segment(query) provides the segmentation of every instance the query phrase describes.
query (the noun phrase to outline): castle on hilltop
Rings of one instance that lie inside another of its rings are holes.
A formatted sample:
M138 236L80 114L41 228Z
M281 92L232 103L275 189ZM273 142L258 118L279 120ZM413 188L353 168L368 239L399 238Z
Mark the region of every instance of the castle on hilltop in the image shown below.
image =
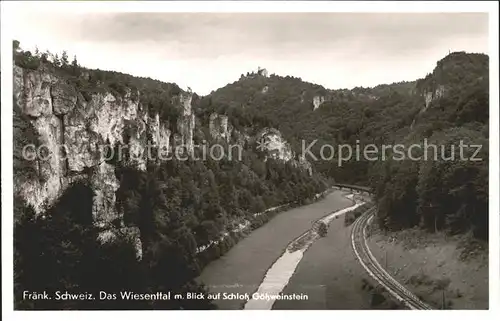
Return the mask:
M241 77L253 78L257 76L268 77L269 74L267 70L268 69L262 68L260 66L257 68L257 72L253 71L249 72L246 73L246 77L244 74L241 74Z
M259 65L258 69L257 73L259 73L257 74L265 77L268 77L268 73L267 69L263 68L262 69Z

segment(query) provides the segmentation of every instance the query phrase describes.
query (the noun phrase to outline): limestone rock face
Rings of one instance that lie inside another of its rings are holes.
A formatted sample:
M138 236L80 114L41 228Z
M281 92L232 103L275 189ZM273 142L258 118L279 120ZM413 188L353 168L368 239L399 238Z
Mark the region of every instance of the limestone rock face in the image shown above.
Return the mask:
M194 149L194 145L193 141L195 125L195 116L192 112L191 102L192 100L192 93L188 92L189 93L181 94L180 99L181 104L182 108L182 114L179 118L177 124L177 129L180 134L179 140L177 144L181 144L184 145L189 153L192 153Z
M35 161L38 165L38 180L19 182L16 187L27 203L40 213L58 197L71 181L85 177L89 178L95 193L93 216L95 221L109 221L119 216L114 209L114 193L119 186L112 167L104 162L103 146L106 141L114 143L122 140L124 124L126 120L137 120L137 104L124 98L119 101L111 94L95 94L88 103L81 95L78 95L75 88L54 76L42 71L23 70L15 65L14 70L14 94L21 110L26 114L32 117L31 121L40 142L40 149L46 155L38 155ZM93 168L92 174L84 173L87 168Z
M50 88L57 80L51 75L38 72L32 72L25 74L21 68L14 66L14 86L22 87L22 90L18 92L14 89L15 93L24 113L32 117L38 117L53 114L53 110L51 92Z
M440 85L434 90L424 91L423 94L425 101L425 106L423 111L427 110L431 102L440 98L444 96L446 90L444 85Z
M24 113L32 118L32 124L39 134L38 139L40 143L40 147L36 151L37 157L33 161L38 169L38 180L34 181L19 181L15 180L15 188L19 190L20 195L36 210L40 210L44 204L50 203L58 197L59 191L63 188L65 184L64 180L60 180L65 171L64 162L59 158L52 155L58 155L61 145L59 144L63 135L63 125L61 119L56 116L52 111L51 86L57 81L50 75L34 72L26 74L21 68L14 67L13 73L14 77L13 86L14 95L19 108Z
M313 110L315 110L321 106L325 101L325 97L323 96L314 96L313 99L312 104L313 102Z
M81 172L85 169L97 165L100 161L100 145L104 142L98 134L98 133L92 131L88 131L84 124L79 125L67 126L66 125L64 133L64 143L66 150L68 174Z
M73 109L76 105L77 99L77 95L76 91L74 87L68 84L62 82L55 86L49 87L51 88L51 92L53 107L53 111L55 115L62 115L66 114Z
M258 142L257 140L258 147L257 148L268 152L270 157L276 159L282 160L286 162L293 158L293 154L291 148L278 130L273 128L266 128L257 135Z
M293 154L291 148L278 130L273 128L266 128L257 136L259 147L257 147L266 150L271 158L287 161L291 160L293 158Z
M166 152L171 151L170 141L171 133L170 129L168 129L168 125L160 122L158 113L155 117L149 120L149 125L151 132L152 143L157 146L162 150Z
M119 222L123 226L123 213L117 212L115 194L120 185L115 173L115 167L109 162L111 158L106 152L121 144L126 147L113 157L141 170L145 170L148 161L146 151L149 144L170 148L171 131L168 126L160 121L159 114L151 117L143 110L138 98L140 93L133 93L128 89L124 95L114 95L108 92L94 93L85 99L75 87L58 76L43 70L29 70L14 66L13 73L13 90L16 102L21 112L28 116L37 136L40 145L35 147L36 157L30 161L37 170L36 179L14 176L15 193L19 194L27 204L33 207L36 213L40 214L52 204L72 182L85 179L90 183L95 195L93 199L93 213L94 224L103 228L104 238L108 230ZM192 147L195 118L191 110L192 93L182 93L178 101L182 112L178 125L182 141Z
M266 152L264 161L270 158L280 160L284 162L290 162L295 166L302 168L312 175L312 166L307 160L300 157L297 158L290 145L283 137L280 131L274 128L265 128L261 130L254 136L250 136L248 132L249 128L244 128L240 131L233 128L230 123L227 115L220 115L216 113L212 113L209 118L209 128L211 137L217 140L223 140L242 147L251 142L255 142L258 150Z
M274 128L265 128L256 136L257 144L257 148L263 151L267 151L269 155L265 158L271 158L281 160L285 162L289 162L293 165L297 167L301 168L307 171L312 176L312 165L304 158L300 156L297 158L290 145L283 137L280 131Z
M419 117L424 113L425 113L430 106L432 102L443 97L446 93L446 87L443 85L439 85L434 89L428 88L420 92L421 96L424 98L424 102L425 102L421 109L420 108L419 112L412 121L411 126L410 124L410 129L413 129ZM412 92L417 93L416 89Z
M232 126L229 123L228 116L224 115L220 115L216 113L212 113L209 118L209 130L212 137L216 139L220 139L229 142L231 138L231 134L233 130Z
M180 98L181 104L183 108L183 115L187 116L191 115L191 111L192 93L189 93L189 92L185 94L181 94Z

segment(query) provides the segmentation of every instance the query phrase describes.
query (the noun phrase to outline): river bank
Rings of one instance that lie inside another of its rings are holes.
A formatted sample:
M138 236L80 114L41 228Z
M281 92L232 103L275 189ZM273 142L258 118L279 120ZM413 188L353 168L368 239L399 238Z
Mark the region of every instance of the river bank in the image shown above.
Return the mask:
M322 217L313 224L312 228L291 242L289 244L285 251L269 269L266 274L258 289L253 295L257 295L257 299L252 299L245 303L244 309L271 309L277 300L286 300L295 301L295 297L299 298L298 300L306 301L310 299L306 292L286 294L280 295L294 273L298 265L301 261L305 253L314 242L321 238L319 231L321 224L328 226L331 221L350 211L354 210L363 204L363 202L357 202L351 206L327 215L326 217ZM258 298L268 296L270 299L264 300Z
M373 309L372 296L366 285L370 277L356 259L351 246L351 232L352 226L345 226L344 215L330 221L327 236L318 239L305 253L303 257L282 293L287 296L296 293L308 293L308 300L293 301L287 300L276 301L272 309L298 310L347 309Z
M335 188L331 187L320 193L318 193L311 199L306 199L302 205L296 202L289 203L269 208L262 212L252 214L248 217L243 217L236 221L232 222L226 231L222 233L218 238L213 240L208 244L199 246L196 250L197 259L199 266L203 269L206 265L222 256L223 255L242 239L246 237L254 230L264 225L276 215L280 214L282 212L319 201L332 192Z

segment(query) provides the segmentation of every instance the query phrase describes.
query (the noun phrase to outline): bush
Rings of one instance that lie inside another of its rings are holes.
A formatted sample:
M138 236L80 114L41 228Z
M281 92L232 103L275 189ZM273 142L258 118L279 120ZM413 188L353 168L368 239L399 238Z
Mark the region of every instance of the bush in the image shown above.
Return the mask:
M321 237L325 237L326 236L328 232L328 228L326 224L327 223L321 222L320 223L318 229L318 233Z
M350 225L359 217L369 209L372 205L368 203L366 203L351 211L345 214L344 218L344 222L345 226L349 226Z

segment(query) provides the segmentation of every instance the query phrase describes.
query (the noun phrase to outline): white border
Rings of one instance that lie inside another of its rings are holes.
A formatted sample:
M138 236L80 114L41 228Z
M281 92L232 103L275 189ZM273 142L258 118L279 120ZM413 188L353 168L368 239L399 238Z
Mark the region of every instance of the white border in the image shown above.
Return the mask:
M500 194L499 189L499 180L500 174L499 167L500 163L499 152L499 148L500 144L499 139L499 31L498 2L495 1L495 11L490 11L489 28L489 50L490 64L489 68L490 74L490 122L489 129L490 133L489 142L490 143L489 150L490 161L489 166L489 268L490 292L489 296L490 302L490 310L494 311L498 319L499 314L500 298L499 292L500 286L499 280L500 270L499 260L500 250L500 242L499 244L500 233L499 229L500 223L499 216L500 212L499 199Z
M132 2L103 1L61 2L57 1L43 2L28 1L32 8L42 14L52 12L79 12L83 13L100 12L282 12L488 12L490 16L490 154L490 225L490 311L429 311L429 317L438 318L442 312L455 320L484 319L498 319L500 298L499 293L499 196L499 148L498 47L498 2L458 2L454 1L424 2L329 2L285 1L281 2L267 1L260 2L242 1L155 2L136 1ZM12 40L9 22L10 14L19 9L19 1L1 1L1 39L2 59L1 68L2 108L1 112L2 174L2 277L3 310L2 314L5 320L19 319L26 320L37 320L41 317L55 321L71 319L76 320L84 320L88 318L126 320L137 320L146 317L150 320L164 320L171 317L189 317L213 320L241 318L249 320L264 317L265 311L221 311L216 313L189 311L152 312L128 311L107 312L103 311L83 312L44 312L42 317L39 312L27 312L13 311L13 273L12 162L12 79ZM361 311L308 311L306 316L300 311L272 311L272 319L287 320L309 318L349 318L355 316L362 318L369 316ZM383 320L402 317L421 321L421 312L392 311L370 311L369 318Z

